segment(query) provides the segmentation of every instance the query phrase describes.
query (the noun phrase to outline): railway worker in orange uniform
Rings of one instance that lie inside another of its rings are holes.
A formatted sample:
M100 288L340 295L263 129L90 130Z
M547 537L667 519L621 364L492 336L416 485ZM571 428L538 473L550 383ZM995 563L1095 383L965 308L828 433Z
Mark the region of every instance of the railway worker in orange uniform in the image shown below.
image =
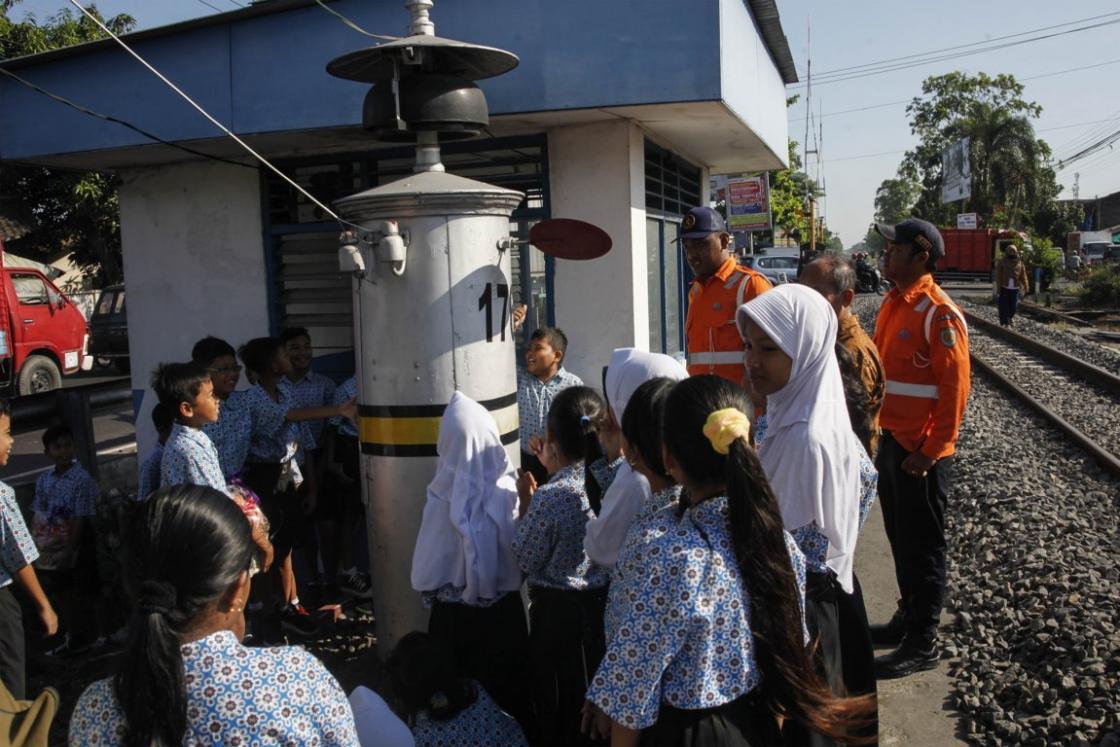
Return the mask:
M898 611L888 624L872 626L872 639L879 644L899 644L896 650L875 660L878 679L896 678L935 667L939 657L937 629L945 594L946 568L945 516L955 444L971 385L967 330L962 313L934 280L931 273L944 253L944 242L936 227L925 221L910 218L893 227L880 224L877 229L887 242L886 276L895 284L881 304L874 337L886 375L885 397L880 416L881 435L876 464L879 474L879 495L901 598Z
M740 306L772 287L765 276L738 263L730 249L731 238L719 213L709 207L696 207L686 212L681 225L681 236L686 260L695 278L689 290L686 330L689 375L715 374L741 387L744 373L743 360L744 343L736 325L736 312Z

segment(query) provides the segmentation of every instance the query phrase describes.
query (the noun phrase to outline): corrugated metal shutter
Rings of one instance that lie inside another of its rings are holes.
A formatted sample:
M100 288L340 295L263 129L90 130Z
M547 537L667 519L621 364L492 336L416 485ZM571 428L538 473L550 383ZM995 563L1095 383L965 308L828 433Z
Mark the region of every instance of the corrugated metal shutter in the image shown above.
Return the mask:
M300 233L283 235L276 238L276 262L274 275L281 327L306 327L310 333L318 356L348 351L352 348L352 313L351 278L338 270L338 243L339 231Z

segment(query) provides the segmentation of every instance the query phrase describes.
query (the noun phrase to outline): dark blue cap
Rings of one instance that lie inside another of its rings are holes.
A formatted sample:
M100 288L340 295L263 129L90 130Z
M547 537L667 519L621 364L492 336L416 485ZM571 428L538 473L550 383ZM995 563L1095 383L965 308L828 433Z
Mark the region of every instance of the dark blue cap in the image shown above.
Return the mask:
M691 209L683 216L680 239L691 239L704 238L713 233L725 233L727 230L723 219L717 211L708 207L696 207Z
M903 244L909 244L929 253L931 259L935 261L945 256L945 251L943 239L938 229L930 222L918 219L910 218L894 226L880 223L876 225L876 230L886 239L893 242Z

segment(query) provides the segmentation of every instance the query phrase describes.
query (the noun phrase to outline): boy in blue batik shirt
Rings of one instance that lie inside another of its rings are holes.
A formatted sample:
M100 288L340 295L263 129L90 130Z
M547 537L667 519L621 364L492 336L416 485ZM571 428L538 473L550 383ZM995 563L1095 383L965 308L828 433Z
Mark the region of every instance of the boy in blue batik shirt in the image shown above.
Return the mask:
M151 417L158 434L158 443L143 463L140 469L137 500L143 501L161 485L161 469L164 447L170 435L174 421L174 412L162 403L156 403L151 412Z
M15 498L14 489L0 481L0 681L17 700L25 698L26 664L23 616L20 605L11 591L12 586L18 586L32 603L44 633L48 636L54 635L58 628L58 618L40 583L32 564L38 557L38 552ZM11 432L11 410L7 400L0 399L0 467L7 465L13 443Z
M524 471L531 473L539 484L543 484L549 477L539 458L539 451L543 445L549 409L555 396L564 389L584 384L579 377L566 371L562 366L568 341L562 330L545 326L534 331L525 354L525 368L518 367L518 409L520 426L519 435L521 446L521 466Z
M217 452L209 437L201 431L202 426L217 421L220 410L220 402L214 394L213 384L207 371L199 365L191 363L171 363L161 365L154 374L152 385L160 401L174 413L175 420L163 451L160 480L162 486L185 485L201 485L213 488L229 495Z
M100 490L98 485L84 468L75 461L73 435L68 427L59 425L47 429L42 438L46 455L55 463L54 468L40 475L36 482L35 495L32 505L33 516L32 531L40 552L39 569L67 572L75 567L87 520L96 514L96 505Z
M42 439L47 456L55 463L55 467L40 475L36 483L35 497L32 504L32 536L41 554L36 564L40 580L47 594L57 598L63 633L47 644L47 655L70 653L93 637L90 629L94 622L87 613L88 568L78 568L79 553L91 520L96 514L100 490L98 484L74 458L73 434L66 426L53 426L45 432Z

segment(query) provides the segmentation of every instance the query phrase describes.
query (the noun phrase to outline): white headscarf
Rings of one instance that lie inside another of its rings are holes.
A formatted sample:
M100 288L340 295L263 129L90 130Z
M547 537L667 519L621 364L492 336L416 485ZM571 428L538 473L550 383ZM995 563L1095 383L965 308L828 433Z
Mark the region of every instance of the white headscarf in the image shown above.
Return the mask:
M516 478L493 418L486 409L460 392L454 392L441 420L437 446L439 457L436 473L427 490L427 499L413 557L411 583L416 591L434 591L448 584L463 589L462 600L472 605L481 599L494 599L504 592L518 590L522 578L511 545L515 534L514 519L517 502Z
M606 567L614 567L627 532L640 508L650 499L650 487L646 478L623 462L603 498L600 514L587 522L584 544L585 551L593 562ZM633 348L620 348L613 352L606 374L605 391L617 421L621 423L626 406L636 390L644 383L654 378L665 377L678 381L688 377L687 369L672 357L662 354L650 353Z
M621 348L613 351L607 371L605 383L605 393L617 421L620 425L626 406L636 390L644 383L654 378L665 377L678 381L688 376L687 369L678 361L670 356L658 353L651 353L634 348Z
M793 360L789 381L783 388L767 397L767 431L758 456L777 497L787 529L794 530L815 521L828 540L827 563L847 593L853 592L852 568L858 530L859 466L857 443L848 415L840 370L834 353L838 324L835 312L818 292L804 285L786 284L762 294L738 309L736 319L741 335L749 317Z

